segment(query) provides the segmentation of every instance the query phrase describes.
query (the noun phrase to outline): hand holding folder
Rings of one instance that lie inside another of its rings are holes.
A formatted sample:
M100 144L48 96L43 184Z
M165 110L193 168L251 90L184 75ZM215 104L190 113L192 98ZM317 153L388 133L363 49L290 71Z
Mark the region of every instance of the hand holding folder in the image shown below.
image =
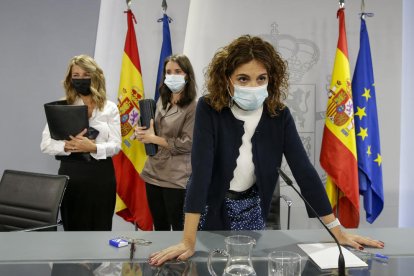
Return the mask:
M46 117L52 139L59 140L70 140L70 135L75 136L77 135L85 129L89 129L85 135L90 139L94 139L99 135L99 131L89 126L88 114L88 110L86 105L68 105L66 100L62 100L48 103L47 102L44 106Z
M138 102L140 110L140 125L142 126L146 126L148 129L150 126L150 121L155 118L155 114L156 104L154 100L152 99L145 99ZM145 150L147 155L152 156L156 154L157 150L157 146L156 144L148 143L149 144L145 144Z

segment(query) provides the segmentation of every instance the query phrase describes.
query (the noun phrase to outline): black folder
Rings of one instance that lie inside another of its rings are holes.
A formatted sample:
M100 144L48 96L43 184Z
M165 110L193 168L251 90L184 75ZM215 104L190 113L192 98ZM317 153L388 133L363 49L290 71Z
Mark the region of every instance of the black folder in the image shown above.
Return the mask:
M155 114L156 104L154 100L152 99L143 99L138 102L140 110L140 125L142 126L146 126L148 129L150 126L150 120L155 118ZM157 148L158 148L156 144L148 143L149 144L145 144L145 149L146 153L148 156L152 156L156 154L157 152ZM154 127L154 132L155 130L155 125Z
M45 113L50 133L52 138L56 140L68 140L70 139L69 135L75 136L85 129L89 127L88 114L88 110L86 105L68 105L65 99L60 101L56 101L44 104Z

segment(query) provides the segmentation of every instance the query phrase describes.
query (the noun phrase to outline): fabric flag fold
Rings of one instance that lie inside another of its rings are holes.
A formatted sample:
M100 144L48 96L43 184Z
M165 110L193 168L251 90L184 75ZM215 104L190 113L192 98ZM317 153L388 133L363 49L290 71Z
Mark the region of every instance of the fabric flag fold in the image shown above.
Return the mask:
M170 31L169 27L170 19L166 13L165 12L162 19L163 25L163 37L161 50L160 55L158 70L154 96L154 101L155 99L156 103L159 97L159 93L158 89L161 81L163 81L162 78L164 67L164 62L166 58L172 55L172 51L171 38Z
M326 191L334 211L343 226L349 228L356 228L359 224L359 199L358 180L357 159L352 92L349 65L347 43L345 25L345 15L344 8L340 8L337 13L339 21L339 34L332 76L328 98L325 123L322 141L320 159L320 163L327 175Z
M379 127L377 113L376 96L369 38L365 20L361 16L360 47L352 82L352 87L354 103L356 138L358 162L359 192L363 197L364 204L364 208L366 212L366 220L372 224L382 211L384 203L384 199L382 177L382 160L380 146Z
M134 126L138 123L139 113L138 100L144 99L144 91L142 79L140 62L134 24L135 18L131 10L126 11L128 27L122 61L120 81L118 93L118 106L121 118L122 150L113 159L115 169L117 184L117 198L116 213L128 221L136 223L137 227L143 230L152 230L152 218L149 209L146 196L145 184L139 175L145 163L146 159L145 149L143 144L134 139Z

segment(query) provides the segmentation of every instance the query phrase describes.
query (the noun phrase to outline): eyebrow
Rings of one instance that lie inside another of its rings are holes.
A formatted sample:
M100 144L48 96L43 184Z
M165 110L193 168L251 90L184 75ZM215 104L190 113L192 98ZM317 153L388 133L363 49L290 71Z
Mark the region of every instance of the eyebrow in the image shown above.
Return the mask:
M243 73L239 73L241 74L237 74L236 77L241 77L241 76L245 77L249 77L250 79L250 75ZM258 77L267 76L268 76L268 75L267 71L266 73L261 73L263 74L258 75Z

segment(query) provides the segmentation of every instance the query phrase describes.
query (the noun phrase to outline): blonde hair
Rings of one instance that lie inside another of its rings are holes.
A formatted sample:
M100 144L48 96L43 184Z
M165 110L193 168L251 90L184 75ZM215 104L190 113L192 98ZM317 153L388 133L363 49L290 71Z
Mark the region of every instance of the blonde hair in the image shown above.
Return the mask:
M72 84L72 69L75 64L90 74L91 78L91 87L90 87L92 99L96 105L99 110L102 110L105 104L106 100L106 92L105 79L102 68L100 68L92 57L85 55L79 55L73 57L69 62L67 70L65 79L63 82L64 87L68 104L73 104L76 99L78 95Z

